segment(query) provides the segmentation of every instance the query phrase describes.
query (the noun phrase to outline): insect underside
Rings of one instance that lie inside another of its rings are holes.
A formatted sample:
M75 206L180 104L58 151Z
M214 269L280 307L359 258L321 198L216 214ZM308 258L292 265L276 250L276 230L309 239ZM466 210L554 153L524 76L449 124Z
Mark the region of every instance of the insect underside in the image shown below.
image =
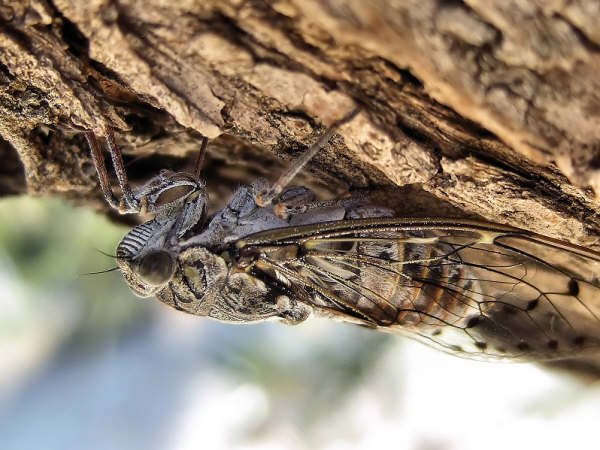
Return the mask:
M156 296L160 301L185 312L228 322L243 323L279 319L289 324L298 324L313 314L409 336L447 352L471 358L491 359L546 360L566 358L597 350L600 343L600 253L509 226L468 220L393 218L393 212L355 197L319 203L311 191L303 187L285 188L294 176L329 140L339 126L351 122L359 111L354 111L335 124L272 186L262 179L238 189L225 207L209 218L206 212L208 198L198 173L207 143L204 139L194 174L163 172L135 191L129 187L121 156L110 129L105 137L123 196L119 202L110 188L101 148L93 132L86 132L103 194L111 206L123 213L153 212L155 218L132 229L117 247L117 262L131 289L139 296Z

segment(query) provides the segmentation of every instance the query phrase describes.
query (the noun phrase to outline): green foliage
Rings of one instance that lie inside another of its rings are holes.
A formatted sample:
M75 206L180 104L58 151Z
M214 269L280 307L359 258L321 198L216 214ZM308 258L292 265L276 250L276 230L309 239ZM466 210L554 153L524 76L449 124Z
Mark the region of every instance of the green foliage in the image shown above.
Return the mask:
M117 334L145 316L143 301L134 299L124 284L118 271L95 275L83 275L115 266L114 260L100 253L97 248L111 254L126 229L112 224L104 217L87 210L72 207L57 199L21 198L3 199L0 203L0 265L10 272L13 281L27 287L21 293L22 298L15 299L19 310L42 311L49 315L62 314L68 316L61 322L70 328L63 334L78 344L87 345L101 338ZM3 316L1 320L6 325L11 318Z

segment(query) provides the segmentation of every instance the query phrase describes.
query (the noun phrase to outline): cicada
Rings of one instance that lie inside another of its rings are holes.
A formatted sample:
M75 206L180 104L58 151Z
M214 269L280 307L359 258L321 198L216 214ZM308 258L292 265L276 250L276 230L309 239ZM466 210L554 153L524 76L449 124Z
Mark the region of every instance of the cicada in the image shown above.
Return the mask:
M86 133L105 199L121 213L152 212L153 219L133 228L117 246L117 264L131 290L140 297L153 297L180 311L225 322L246 323L277 319L288 324L299 324L314 315L408 336L455 355L478 359L547 360L568 358L600 348L600 253L510 226L462 219L417 218L396 218L391 211L355 197L319 202L307 187L287 188L292 178L332 136L339 125L352 122L357 110L337 122L271 186L263 179L239 188L225 207L212 215L207 214L208 195L198 173L207 143L204 139L194 174L163 172L135 191L129 187L121 155L110 130L105 137L123 196L118 201L109 184L101 147L93 132Z

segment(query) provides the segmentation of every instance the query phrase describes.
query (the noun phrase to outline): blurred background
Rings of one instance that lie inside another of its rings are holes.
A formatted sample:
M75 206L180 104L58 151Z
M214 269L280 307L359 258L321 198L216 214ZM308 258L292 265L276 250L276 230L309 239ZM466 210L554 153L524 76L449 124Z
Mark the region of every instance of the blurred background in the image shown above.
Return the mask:
M4 449L275 449L347 449L389 446L418 450L519 448L593 448L600 416L600 385L529 365L473 362L444 355L407 340L349 326L315 320L295 328L275 323L241 326L221 324L176 312L151 299L138 299L130 293L118 271L95 275L83 274L111 268L115 261L100 252L112 253L126 230L87 210L74 208L57 199L12 198L0 199L0 447Z

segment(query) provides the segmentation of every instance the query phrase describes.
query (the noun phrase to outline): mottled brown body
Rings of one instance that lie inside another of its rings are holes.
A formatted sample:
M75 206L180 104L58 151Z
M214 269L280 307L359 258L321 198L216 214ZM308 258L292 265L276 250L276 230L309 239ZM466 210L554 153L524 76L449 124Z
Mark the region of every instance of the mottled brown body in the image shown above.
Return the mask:
M238 189L225 208L207 218L205 186L195 177L163 173L134 192L129 189L114 141L108 141L124 196L119 204L106 184L101 151L88 133L102 185L107 201L125 213L147 209L155 214L154 219L133 229L121 242L116 253L119 266L132 291L141 296L156 296L160 301L184 312L228 322L245 323L279 319L289 324L299 324L314 314L394 333L405 334L447 352L476 359L554 360L600 350L600 253L508 226L467 220L393 218L390 211L354 197L324 202L315 201L314 194L306 188L283 189L294 175L333 134L334 126L271 187L263 179ZM358 112L354 111L339 122L349 122Z

